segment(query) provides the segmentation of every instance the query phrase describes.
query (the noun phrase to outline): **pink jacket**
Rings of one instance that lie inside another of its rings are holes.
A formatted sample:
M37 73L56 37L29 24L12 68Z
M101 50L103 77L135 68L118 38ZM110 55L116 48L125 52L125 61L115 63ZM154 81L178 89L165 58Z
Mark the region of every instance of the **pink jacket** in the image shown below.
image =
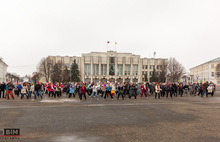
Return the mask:
M51 85L50 87L50 91L53 92L54 92L55 85Z

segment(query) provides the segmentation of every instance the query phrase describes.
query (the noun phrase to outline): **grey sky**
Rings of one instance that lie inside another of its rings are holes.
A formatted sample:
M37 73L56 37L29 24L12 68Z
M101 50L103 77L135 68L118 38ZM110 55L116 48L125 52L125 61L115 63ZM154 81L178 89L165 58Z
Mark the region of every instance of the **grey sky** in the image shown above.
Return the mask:
M0 0L0 55L9 66L8 71L17 73L21 75L32 74L41 58L50 55L58 55L79 56L83 53L87 53L93 51L106 51L106 40L110 41L110 49L114 50L114 42L118 41L117 51L122 52L131 52L135 54L141 55L141 57L152 57L155 50L157 53L156 57L166 57L164 58L174 57L185 66L187 70L192 67L220 56L220 0L77 0Z

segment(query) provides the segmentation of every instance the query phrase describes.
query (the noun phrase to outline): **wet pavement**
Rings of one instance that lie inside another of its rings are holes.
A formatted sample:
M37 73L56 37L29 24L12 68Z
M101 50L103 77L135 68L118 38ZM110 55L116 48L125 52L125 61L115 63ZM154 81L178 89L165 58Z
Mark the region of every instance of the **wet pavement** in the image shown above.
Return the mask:
M125 100L112 100L108 97L105 101L101 99L98 101L94 98L91 102L90 98L80 101L77 96L76 100L72 98L68 99L64 94L61 99L48 98L46 95L42 101L38 98L36 101L17 98L14 100L10 100L0 99L0 130L7 128L20 128L21 136L19 140L6 140L0 137L0 141L41 142L117 142L162 141L176 141L180 142L189 141L207 142L208 141L215 142L220 142L220 92L217 92L214 97L203 98L196 96L188 96L173 98L166 98L156 99L152 96L147 99L144 98L135 100L133 97L130 101L127 97Z

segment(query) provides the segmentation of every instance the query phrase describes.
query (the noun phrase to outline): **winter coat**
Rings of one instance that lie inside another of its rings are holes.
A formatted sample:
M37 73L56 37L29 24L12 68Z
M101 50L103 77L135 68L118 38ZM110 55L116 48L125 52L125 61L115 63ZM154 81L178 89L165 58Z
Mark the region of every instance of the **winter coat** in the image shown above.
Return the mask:
M19 85L17 85L17 89L20 90L22 89L22 87L19 83Z
M41 85L40 84L36 84L35 87L35 91L41 91Z
M141 88L142 91L145 92L149 89L145 86L147 85L142 85Z
M74 86L73 86L68 89L70 89L69 93L74 93Z
M23 86L21 92L22 94L26 94L27 92L28 87L27 86Z
M9 90L13 90L15 88L13 84L8 84L6 88Z
M99 86L93 85L92 88L93 92L97 92L99 88Z
M31 85L30 90L32 92L34 92L35 87L33 86L35 85Z
M159 85L157 86L156 84L155 89L155 93L160 93L161 89Z
M50 85L50 92L54 92L55 85Z
M86 92L86 87L84 86L83 88L83 86L79 89L81 90L81 94L85 94Z
M212 93L213 89L213 87L211 85L207 88L208 92L208 93Z
M1 89L0 87L1 91L2 91L6 89L6 85L5 84L1 84Z

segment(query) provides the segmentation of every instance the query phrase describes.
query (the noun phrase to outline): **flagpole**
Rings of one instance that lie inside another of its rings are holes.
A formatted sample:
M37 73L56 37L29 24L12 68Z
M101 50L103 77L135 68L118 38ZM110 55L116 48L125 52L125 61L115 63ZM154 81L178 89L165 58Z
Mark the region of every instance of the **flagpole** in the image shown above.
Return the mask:
M116 51L116 40L115 42L115 53Z

